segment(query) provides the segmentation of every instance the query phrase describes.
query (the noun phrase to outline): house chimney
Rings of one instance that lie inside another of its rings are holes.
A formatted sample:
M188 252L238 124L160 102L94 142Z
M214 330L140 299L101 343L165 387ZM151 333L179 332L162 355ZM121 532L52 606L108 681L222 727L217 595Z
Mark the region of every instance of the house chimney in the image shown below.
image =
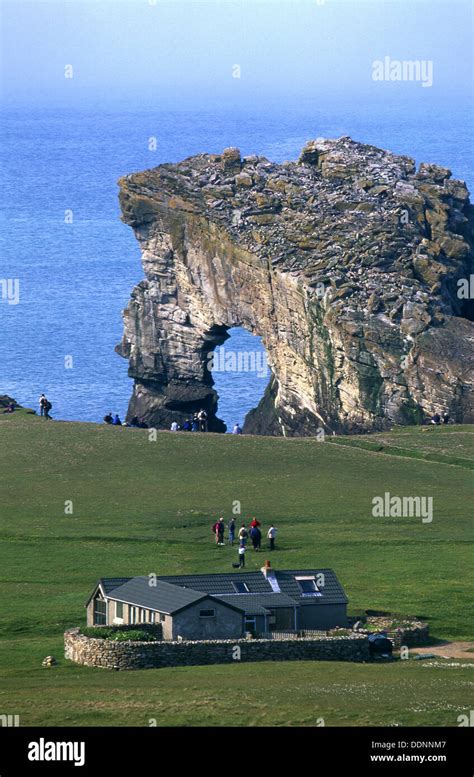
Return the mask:
M274 571L269 560L264 561L264 565L261 569L261 571L265 578L269 577L270 576L274 576Z

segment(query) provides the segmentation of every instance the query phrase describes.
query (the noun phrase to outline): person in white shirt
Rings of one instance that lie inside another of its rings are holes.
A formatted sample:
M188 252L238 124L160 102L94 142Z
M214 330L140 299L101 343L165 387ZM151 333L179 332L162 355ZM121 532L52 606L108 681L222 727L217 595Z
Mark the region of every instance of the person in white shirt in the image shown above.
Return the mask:
M274 550L275 548L275 540L277 531L276 527L272 524L267 533L267 537L270 541L270 550Z
M175 421L173 421L171 425L171 431L173 432L177 432L179 428L178 425L179 424Z
M240 544L239 551L238 550L239 556L239 564L240 568L244 568L245 566L245 555L246 549L245 545Z

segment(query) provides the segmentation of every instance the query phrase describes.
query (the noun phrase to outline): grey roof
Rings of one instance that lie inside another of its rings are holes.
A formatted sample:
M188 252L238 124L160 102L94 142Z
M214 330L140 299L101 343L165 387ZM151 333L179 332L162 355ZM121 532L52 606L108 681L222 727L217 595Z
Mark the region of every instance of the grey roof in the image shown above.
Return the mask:
M250 615L269 614L269 608L273 608L286 607L284 608L299 606L294 600L284 594L273 593L265 594L258 594L246 593L248 594L220 595L214 594L213 597L219 600L238 607L242 609L246 614Z
M300 603L298 604L305 605L345 604L349 601L335 573L332 569L300 569L298 570L282 570L275 573L282 592L283 592ZM320 586L321 596L303 595L295 577L300 576L315 576L324 575L324 586Z
M104 590L106 594L107 594L114 589L122 585L133 578L127 577L123 577L121 578L102 578L99 582Z
M320 569L273 570L280 592L276 593L261 571L257 571L211 574L163 576L157 577L157 587L149 587L149 577L121 578L103 578L99 581L108 597L169 614L177 611L208 596L215 596L228 605L244 610L249 614L264 614L265 607L312 606L319 606L329 604L344 604L348 601L333 569ZM303 576L324 575L325 586L320 588L321 595L303 594L295 578L299 575ZM237 594L232 582L246 582L250 593Z
M347 598L341 585L333 569L315 569L273 570L281 592L292 599L292 604L297 603L301 605L318 605L347 603ZM233 573L197 575L161 576L158 579L181 586L188 586L196 591L201 591L211 595L236 594L235 589L232 584L235 581L244 582L248 585L250 594L273 594L274 590L268 581L260 571L250 572L240 571ZM317 576L323 574L325 585L321 589L322 596L303 595L294 577L300 575L305 576Z
M150 586L150 577L144 576L133 578L110 592L109 598L141 607L155 610L167 614L172 614L208 597L205 593L165 582L161 580L155 580L156 585Z
M89 603L91 599L94 595L98 587L101 586L106 596L113 590L118 587L129 581L132 578L126 577L120 578L101 578L98 582L89 596L86 602L86 608Z

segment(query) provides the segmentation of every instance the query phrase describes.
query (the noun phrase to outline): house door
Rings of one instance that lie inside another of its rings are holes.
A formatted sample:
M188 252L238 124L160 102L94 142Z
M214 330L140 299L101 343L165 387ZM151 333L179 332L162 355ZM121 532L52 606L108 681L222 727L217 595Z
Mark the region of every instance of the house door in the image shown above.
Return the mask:
M272 617L270 619L270 630L281 631L292 631L295 629L294 618L294 611L290 608L277 608L272 611Z

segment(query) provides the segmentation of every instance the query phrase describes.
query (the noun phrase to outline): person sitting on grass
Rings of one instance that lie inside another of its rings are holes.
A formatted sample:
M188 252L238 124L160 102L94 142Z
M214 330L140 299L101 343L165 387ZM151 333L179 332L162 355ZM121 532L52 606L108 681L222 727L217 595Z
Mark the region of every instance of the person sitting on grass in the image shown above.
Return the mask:
M110 412L104 416L104 419L103 419L106 424L112 424L113 422L113 417L111 412Z
M113 425L122 425L122 423L118 415L119 414L115 414L114 418L113 419Z
M439 425L441 422L441 418L440 416L436 411L430 420L430 423L435 425Z

